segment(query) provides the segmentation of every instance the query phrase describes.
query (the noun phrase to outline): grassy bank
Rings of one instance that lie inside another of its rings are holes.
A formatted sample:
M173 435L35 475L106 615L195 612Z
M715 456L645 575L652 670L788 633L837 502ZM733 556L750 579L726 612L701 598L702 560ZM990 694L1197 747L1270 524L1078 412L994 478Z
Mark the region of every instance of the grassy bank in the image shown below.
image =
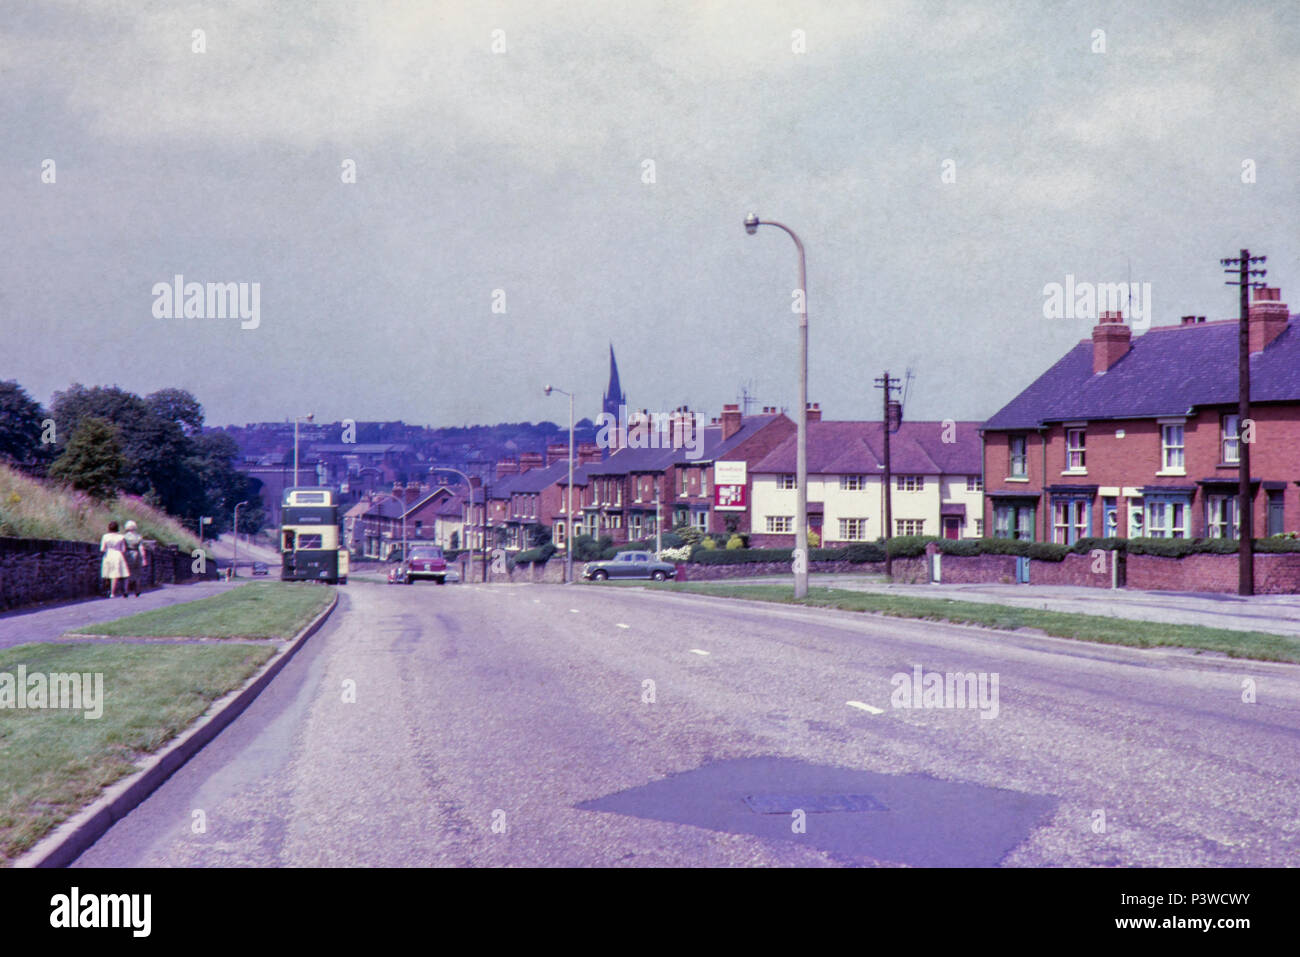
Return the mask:
M7 537L99 542L110 520L116 520L121 527L129 518L136 521L143 536L166 544L174 544L188 551L198 547L198 539L167 514L146 504L138 497L124 495L109 503L98 503L84 494L65 489L55 484L46 484L0 464L0 537Z
M334 589L306 583L267 582L247 584L211 597L157 609L105 623L87 625L71 633L78 634L143 637L273 638L292 636L323 610L334 594Z
M1053 636L1091 642L1143 648L1174 647L1217 652L1237 658L1300 663L1300 638L1259 632L1134 620L944 599L889 595L812 586L806 599L794 600L790 584L752 585L690 582L649 584L645 587L725 597L822 607L907 618L950 622L1005 630L1036 629Z
M104 787L133 772L138 758L157 750L201 716L213 701L241 685L271 657L271 647L246 645L34 644L0 650L0 676L24 665L28 674L71 673L103 674L102 717L90 720L82 710L0 708L0 866L8 865L58 824L95 799Z

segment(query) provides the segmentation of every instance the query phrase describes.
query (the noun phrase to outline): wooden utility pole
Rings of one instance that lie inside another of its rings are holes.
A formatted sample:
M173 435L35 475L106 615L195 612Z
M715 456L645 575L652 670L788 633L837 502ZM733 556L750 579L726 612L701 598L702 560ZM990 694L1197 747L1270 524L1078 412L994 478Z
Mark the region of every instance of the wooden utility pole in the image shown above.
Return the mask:
M883 375L875 380L875 387L882 390L883 398L883 408L882 423L884 471L883 480L883 494L885 565L885 576L892 578L892 560L888 548L892 525L892 476L890 434L898 428L891 413L891 408L894 404L891 398L893 392L899 389L899 378L891 377L886 369ZM898 415L898 424L901 424L901 408Z
M1266 269L1250 267L1254 264L1266 262L1266 256L1252 257L1248 249L1242 249L1238 258L1220 260L1225 272L1237 274L1238 278L1224 283L1239 286L1238 387L1238 421L1237 425L1239 465L1238 501L1239 541L1239 594L1245 596L1254 595L1253 556L1253 504L1251 492L1250 442L1246 441L1247 426L1250 416L1249 321L1249 288L1262 285ZM1250 277L1261 277L1259 282Z

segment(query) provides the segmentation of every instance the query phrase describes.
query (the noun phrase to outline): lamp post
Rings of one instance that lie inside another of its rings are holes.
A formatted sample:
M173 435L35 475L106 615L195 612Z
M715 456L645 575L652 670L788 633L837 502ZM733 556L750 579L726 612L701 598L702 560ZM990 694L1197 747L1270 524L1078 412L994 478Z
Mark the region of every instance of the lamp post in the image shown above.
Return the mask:
M760 225L774 226L786 232L792 239L797 249L799 262L799 292L802 299L799 310L800 353L799 358L799 401L797 423L797 454L796 477L797 492L795 540L796 559L794 565L794 598L803 598L808 594L807 559L807 404L808 336L806 261L803 243L795 232L780 222L760 220L755 213L745 219L746 232L753 235Z
M566 538L565 543L566 561L565 584L573 584L573 522L572 495L574 475L574 397L572 393L547 384L543 391L548 396L554 391L569 396L569 441L568 480L566 492Z
M473 495L473 487L468 476L463 472L457 469L449 467L439 467L435 466L430 468L430 471L439 471L455 473L465 482L468 493L468 510L467 517L472 517ZM486 526L484 532L484 540L486 544ZM462 580L466 580L468 576L466 573ZM464 535L464 530L462 527L462 539ZM467 546L464 551L470 551ZM485 510L486 508L486 494L485 496ZM462 541L462 546L467 544ZM486 550L484 559L486 562ZM464 570L468 573L468 569Z
M237 577L238 522L239 510L242 507L248 505L248 501L242 501L237 503L234 509L234 517L233 530L234 542L232 552L231 577Z
M304 416L295 416L294 423L294 472L293 487L298 486L299 470L299 422L304 419L309 422L314 421L314 413L309 413Z

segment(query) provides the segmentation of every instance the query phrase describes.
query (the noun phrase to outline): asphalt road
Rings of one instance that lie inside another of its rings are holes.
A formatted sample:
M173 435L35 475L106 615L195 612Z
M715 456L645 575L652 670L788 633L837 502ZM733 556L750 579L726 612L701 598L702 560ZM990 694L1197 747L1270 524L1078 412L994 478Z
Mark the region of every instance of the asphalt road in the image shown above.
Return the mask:
M1043 866L1300 865L1300 668L1082 644L964 627L593 586L484 585L398 587L358 583L346 586L336 614L241 717L79 860L80 866L777 865ZM998 674L997 709L891 707L895 673L911 675L916 664L926 671ZM1243 680L1252 679L1256 701L1243 702Z

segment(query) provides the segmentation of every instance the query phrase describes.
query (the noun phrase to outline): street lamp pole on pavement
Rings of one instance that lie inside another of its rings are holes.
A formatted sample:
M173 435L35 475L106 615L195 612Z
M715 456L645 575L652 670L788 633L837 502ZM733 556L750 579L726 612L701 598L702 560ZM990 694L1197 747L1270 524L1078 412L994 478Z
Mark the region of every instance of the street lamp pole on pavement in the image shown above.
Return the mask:
M233 530L234 542L232 552L231 577L237 577L238 522L239 510L242 507L248 505L248 501L242 501L234 507L234 519Z
M566 530L565 541L566 565L565 578L566 584L573 584L573 532L572 499L574 464L574 397L572 393L547 384L544 388L544 393L549 396L553 391L569 396L569 448L566 511Z
M752 213L745 221L746 231L752 236L760 225L774 226L786 232L794 242L798 253L799 267L799 324L800 342L799 365L799 397L797 421L796 512L794 571L794 598L802 598L807 595L808 587L807 494L807 413L808 333L806 261L803 243L793 230L779 222L762 220Z

